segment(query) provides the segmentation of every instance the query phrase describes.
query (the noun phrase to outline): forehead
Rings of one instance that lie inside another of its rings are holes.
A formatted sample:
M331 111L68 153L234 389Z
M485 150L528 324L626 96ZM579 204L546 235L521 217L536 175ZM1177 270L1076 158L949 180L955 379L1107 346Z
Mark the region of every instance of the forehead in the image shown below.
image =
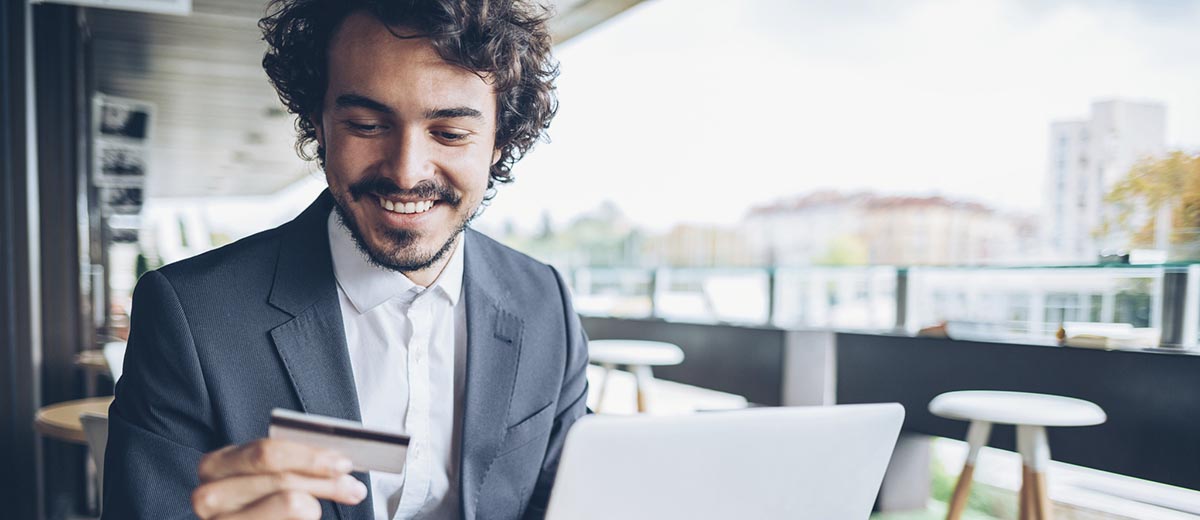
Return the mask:
M421 105L413 108L424 109L443 106L471 106L487 113L495 110L495 95L491 85L475 73L445 61L426 38L398 38L408 32L402 28L390 28L370 15L360 11L349 14L335 32L329 43L328 54L328 80L327 99L349 92L368 96L398 108L408 105Z

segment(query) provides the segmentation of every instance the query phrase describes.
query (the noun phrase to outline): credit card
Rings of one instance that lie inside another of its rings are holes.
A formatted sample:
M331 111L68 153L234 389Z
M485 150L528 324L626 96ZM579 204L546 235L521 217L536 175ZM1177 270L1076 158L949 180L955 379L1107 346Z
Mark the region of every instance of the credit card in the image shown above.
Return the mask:
M337 451L351 460L355 471L378 471L392 473L402 473L410 438L398 433L369 429L353 421L277 408L271 411L268 436L273 439L281 439Z

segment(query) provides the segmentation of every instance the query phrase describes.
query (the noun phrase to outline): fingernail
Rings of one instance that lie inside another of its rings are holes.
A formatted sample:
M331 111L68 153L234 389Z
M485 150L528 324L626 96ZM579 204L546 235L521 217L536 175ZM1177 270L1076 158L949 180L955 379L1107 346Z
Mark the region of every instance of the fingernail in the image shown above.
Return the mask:
M360 500L365 498L367 494L367 488L363 483L352 477L348 477L353 481L350 487L350 492L351 496L355 499Z

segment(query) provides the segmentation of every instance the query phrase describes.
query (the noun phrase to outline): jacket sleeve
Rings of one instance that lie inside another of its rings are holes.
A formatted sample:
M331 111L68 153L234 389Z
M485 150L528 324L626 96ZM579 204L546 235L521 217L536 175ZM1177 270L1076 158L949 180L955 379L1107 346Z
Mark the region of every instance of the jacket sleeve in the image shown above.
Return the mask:
M545 458L528 507L524 519L542 519L545 515L567 433L576 420L590 412L587 406L588 383L586 374L588 364L587 337L580 320L573 308L570 295L562 277L554 270L563 306L566 331L567 356L565 366L565 373Z
M189 497L198 483L197 467L202 454L214 448L212 407L209 399L191 331L180 301L170 281L161 273L153 270L141 278L134 292L131 329L121 378L116 387L115 399L109 410L109 432L105 460L103 519L161 519L194 518Z

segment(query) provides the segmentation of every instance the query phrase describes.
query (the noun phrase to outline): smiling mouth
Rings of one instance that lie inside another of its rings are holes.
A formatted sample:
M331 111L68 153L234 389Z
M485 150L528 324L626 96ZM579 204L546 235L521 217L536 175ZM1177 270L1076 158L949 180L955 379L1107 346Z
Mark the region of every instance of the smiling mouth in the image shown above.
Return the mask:
M435 206L435 200L425 200L404 202L402 201L393 201L382 197L378 197L381 207L386 210L394 213L403 214L417 214L427 212Z

